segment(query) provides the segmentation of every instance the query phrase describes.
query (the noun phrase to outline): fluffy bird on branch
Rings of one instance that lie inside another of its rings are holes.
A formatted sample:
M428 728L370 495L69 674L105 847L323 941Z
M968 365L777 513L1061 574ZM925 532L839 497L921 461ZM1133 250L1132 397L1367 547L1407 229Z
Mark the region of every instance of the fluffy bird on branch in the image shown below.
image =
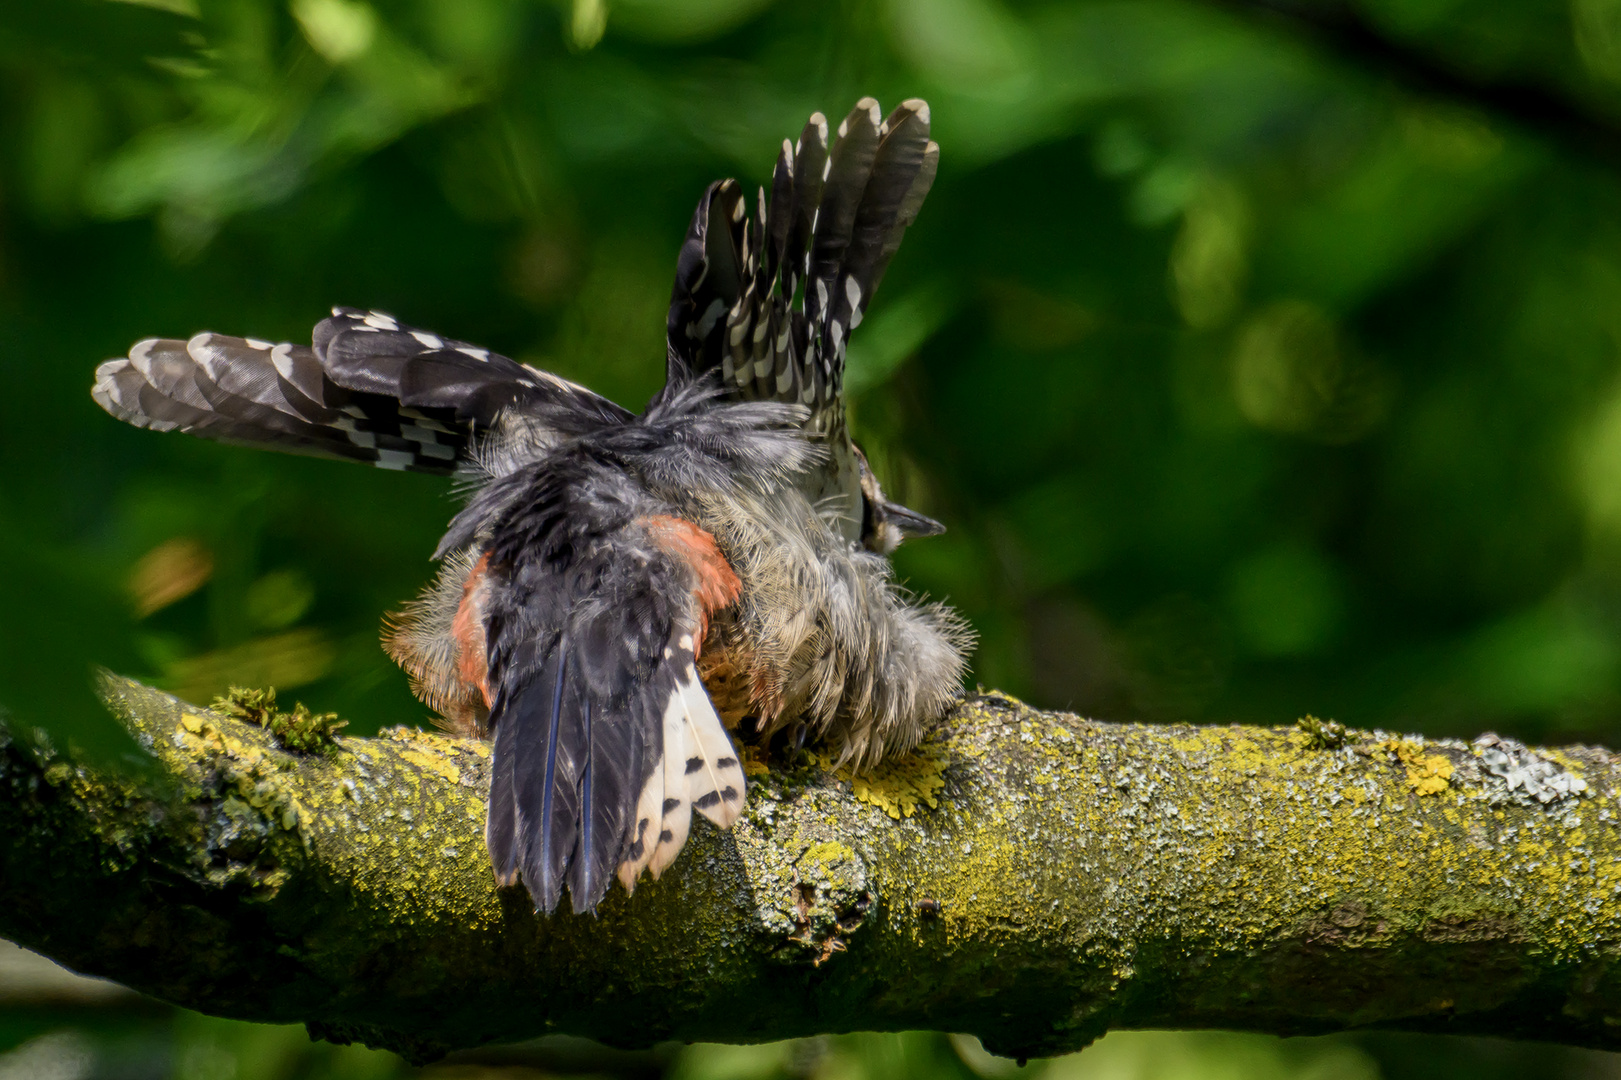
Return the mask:
M842 384L846 345L932 183L938 159L925 102L906 101L885 118L872 98L861 100L831 138L821 113L784 146L752 220L736 180L713 183L699 202L679 258L667 325L667 383L639 417L580 385L463 342L405 325L385 313L336 307L305 346L202 333L187 341L148 338L98 369L92 395L112 415L141 427L471 479L478 488L439 544L440 577L388 625L384 645L453 731L494 739L486 837L497 879L526 885L538 910L552 912L566 887L576 912L594 908L615 876L630 890L645 869L656 878L681 852L695 810L723 829L741 813L746 784L730 728L763 740L818 741L837 759L862 768L912 748L958 694L972 633L949 608L918 603L895 582L887 557L904 538L940 533L941 525L888 499L847 430Z

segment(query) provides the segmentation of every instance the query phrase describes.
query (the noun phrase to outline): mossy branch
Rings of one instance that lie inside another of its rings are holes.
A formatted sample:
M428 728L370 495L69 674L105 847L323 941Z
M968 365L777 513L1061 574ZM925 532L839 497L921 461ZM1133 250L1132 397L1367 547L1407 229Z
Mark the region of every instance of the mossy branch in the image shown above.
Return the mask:
M133 683L109 679L109 697L158 760L160 783L96 772L16 738L0 735L0 934L82 970L206 1012L265 1021L305 1021L316 1035L388 1046L417 1059L493 1041L565 1031L628 1046L672 1038L747 1041L858 1029L935 1028L977 1033L993 1050L1020 1057L1075 1049L1111 1027L1218 1027L1297 1034L1369 1026L1526 1037L1621 1048L1621 814L1617 757L1592 747L1532 752L1510 741L1430 742L1309 723L1300 728L1119 726L1037 711L997 694L967 700L913 760L854 783L813 768L754 776L745 817L727 834L702 826L664 880L610 895L597 916L536 917L522 889L495 889L481 843L486 747L403 729L376 739L340 738L323 754L287 753L266 729L199 709Z

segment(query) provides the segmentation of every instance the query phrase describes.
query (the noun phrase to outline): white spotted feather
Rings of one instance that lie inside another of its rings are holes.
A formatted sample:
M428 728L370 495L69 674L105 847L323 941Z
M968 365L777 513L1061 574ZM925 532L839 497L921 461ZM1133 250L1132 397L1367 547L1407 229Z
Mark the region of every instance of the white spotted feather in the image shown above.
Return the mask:
M656 881L675 859L684 845L690 830L692 802L684 764L692 749L684 699L679 687L674 687L666 706L663 719L664 753L659 765L663 778L663 794L659 832L646 868Z
M739 816L745 790L745 782L737 754L718 714L699 680L695 666L690 663L677 680L688 732L689 756L682 767L688 771L689 793L693 806L720 829L729 828Z
M631 834L631 846L639 844L640 849L635 856L622 862L618 870L618 877L627 892L633 892L637 881L643 871L651 863L663 825L663 805L665 797L665 779L664 758L655 762L650 775L643 787L638 799Z

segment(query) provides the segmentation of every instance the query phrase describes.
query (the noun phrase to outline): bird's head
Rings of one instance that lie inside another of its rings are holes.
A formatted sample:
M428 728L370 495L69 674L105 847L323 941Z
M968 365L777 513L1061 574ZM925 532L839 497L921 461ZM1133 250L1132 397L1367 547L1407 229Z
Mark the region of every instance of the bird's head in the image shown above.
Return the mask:
M862 512L861 543L867 549L887 556L893 553L904 540L938 535L946 531L943 524L900 504L887 499L864 454L857 447L856 454L859 467L863 507Z

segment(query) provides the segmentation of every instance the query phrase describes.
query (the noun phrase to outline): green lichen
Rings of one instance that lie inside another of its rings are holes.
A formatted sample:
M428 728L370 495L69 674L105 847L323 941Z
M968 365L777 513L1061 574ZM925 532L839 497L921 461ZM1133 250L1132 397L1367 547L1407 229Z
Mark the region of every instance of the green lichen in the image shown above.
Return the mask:
M231 687L226 695L215 699L212 708L223 715L265 728L283 748L299 754L325 753L335 749L337 734L348 724L333 713L313 713L301 702L296 703L291 713L277 709L275 688L260 689Z
M1296 726L1303 735L1306 748L1315 750L1336 749L1344 745L1347 738L1347 730L1344 725L1333 720L1323 720L1308 714L1296 720Z

